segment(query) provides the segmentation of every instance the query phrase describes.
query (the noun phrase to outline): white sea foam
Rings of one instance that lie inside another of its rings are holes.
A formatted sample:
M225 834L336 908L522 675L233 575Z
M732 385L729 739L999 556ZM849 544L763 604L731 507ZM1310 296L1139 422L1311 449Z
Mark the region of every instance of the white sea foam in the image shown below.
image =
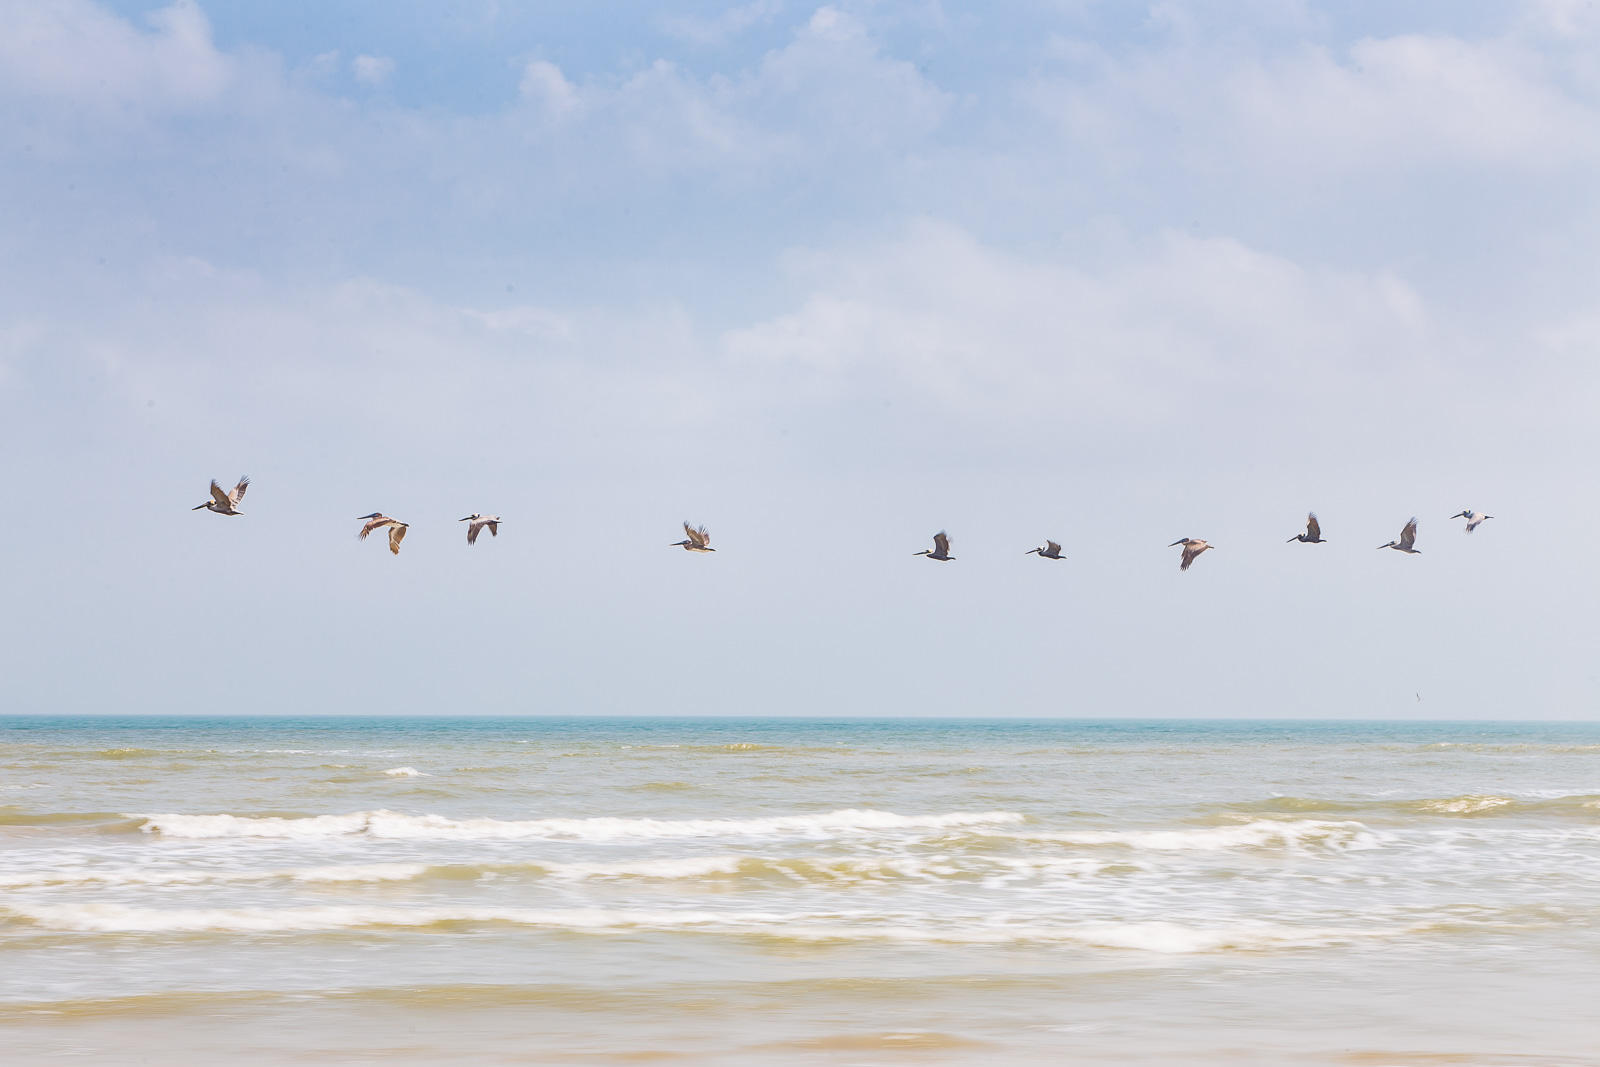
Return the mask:
M875 810L846 809L826 813L734 819L552 818L526 820L455 819L441 815L407 815L385 810L299 818L169 814L130 814L125 817L145 819L141 831L179 838L315 838L359 834L381 839L460 840L572 839L585 840L653 839L722 836L794 835L817 838L881 831L954 828L1022 822L1023 815L1006 812L953 813L913 817Z
M387 769L383 772L385 775L397 777L422 777L431 776L414 768L406 766Z
M1445 799L1422 801L1417 805L1420 810L1442 813L1459 814L1471 814L1506 806L1514 803L1513 799L1491 795L1469 795Z
M1284 847L1293 849L1304 848L1311 844L1348 851L1383 847L1377 835L1362 823L1352 821L1293 820L1258 820L1239 825L1178 830L1133 830L1058 832L1008 835L1026 839L1084 845L1118 845L1138 849L1162 851Z
M1064 923L1046 919L997 921L989 917L704 911L696 910L579 908L547 909L482 906L396 907L372 905L345 905L276 909L264 908L152 909L102 903L0 907L0 911L48 929L98 933L315 933L375 927L413 928L462 923L501 923L579 932L600 932L624 929L673 930L805 940L874 940L984 944L1059 942L1168 954L1303 947L1378 935L1379 931L1305 927L1266 923L1190 926L1170 922Z
M96 868L72 867L0 874L0 888L18 889L81 885L140 886L202 885L207 883L248 882L282 880L319 883L400 881L416 878L428 870L430 865L420 863L380 863L370 864L255 870L199 869L181 870L136 868Z

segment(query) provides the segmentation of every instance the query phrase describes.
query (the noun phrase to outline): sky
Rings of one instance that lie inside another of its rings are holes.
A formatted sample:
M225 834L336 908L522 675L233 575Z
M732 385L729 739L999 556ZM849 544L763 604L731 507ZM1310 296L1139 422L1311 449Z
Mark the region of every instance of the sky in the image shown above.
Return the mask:
M1596 470L1600 438L1600 9L1593 2L910 0L613 3L0 1L0 713L1100 716L1580 719L1600 716ZM400 557L353 536L373 510L412 523ZM240 518L189 510L245 473L253 481ZM458 518L476 511L502 515L501 535L468 548ZM716 555L671 549L685 519L710 527ZM1374 552L1416 515L1421 555ZM1180 574L1179 537L1217 546ZM1469 536L1449 516L1468 507L1497 516ZM1317 511L1327 545L1286 544ZM913 556L948 529L955 563ZM1065 546L1061 563L1024 554L1049 537Z

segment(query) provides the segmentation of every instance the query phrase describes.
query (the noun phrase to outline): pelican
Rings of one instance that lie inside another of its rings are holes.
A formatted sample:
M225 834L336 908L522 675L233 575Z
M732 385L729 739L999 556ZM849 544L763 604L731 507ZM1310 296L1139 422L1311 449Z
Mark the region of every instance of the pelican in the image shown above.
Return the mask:
M712 552L717 551L709 546L709 533L703 525L697 528L684 521L683 527L687 536L686 540L672 543L672 547L684 547L686 551L695 552Z
M497 527L502 520L497 516L475 513L457 521L469 523L467 534L467 543L473 546L482 529L487 527L492 537L497 537Z
M1298 541L1304 543L1327 543L1320 537L1320 525L1315 513L1308 513L1307 520L1307 532L1291 538L1286 543Z
M942 561L951 561L955 558L949 555L949 537L943 530L934 536L934 550L926 550L913 554L919 556L926 556L931 559Z
M1045 547L1028 550L1025 554L1037 554L1044 558L1059 560L1062 558L1060 554L1061 549L1061 545L1048 539Z
M389 547L392 554L399 555L400 545L408 528L408 524L386 516L379 512L358 518L368 520L358 535L358 539L365 540L369 534L388 526Z
M1478 525L1494 516L1474 512L1470 509L1465 509L1451 518L1464 518L1468 521L1464 532L1472 533Z
M243 514L237 508L246 493L250 479L246 476L241 478L231 492L224 492L214 478L210 483L210 492L213 499L192 509L196 510L207 509L219 514L234 516Z
M1421 554L1413 547L1417 533L1417 521L1414 516L1404 527L1399 540L1390 542L1382 546L1378 546L1379 549L1390 548L1410 554Z
M1201 553L1214 547L1203 540L1185 538L1168 546L1175 547L1182 544L1184 548L1180 564L1180 570L1187 571L1192 563Z

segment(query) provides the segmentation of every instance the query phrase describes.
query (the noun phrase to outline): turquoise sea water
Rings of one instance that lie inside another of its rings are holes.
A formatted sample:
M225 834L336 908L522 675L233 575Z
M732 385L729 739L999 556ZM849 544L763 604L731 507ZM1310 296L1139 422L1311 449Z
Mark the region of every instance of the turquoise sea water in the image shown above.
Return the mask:
M0 718L0 1041L12 1062L583 1063L807 1064L994 1063L1600 1064L1600 724L985 720L114 718Z

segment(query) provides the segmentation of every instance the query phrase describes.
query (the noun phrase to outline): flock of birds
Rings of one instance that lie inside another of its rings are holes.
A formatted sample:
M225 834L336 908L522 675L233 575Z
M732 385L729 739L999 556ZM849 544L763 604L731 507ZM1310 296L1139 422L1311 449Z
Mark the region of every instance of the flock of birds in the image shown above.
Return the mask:
M191 510L208 510L222 515L237 516L242 514L239 508L250 483L249 477L241 477L232 491L224 491L214 479L210 483L211 499ZM372 533L386 529L391 554L398 555L409 525L401 520L376 512L357 518L365 523L357 535L363 541ZM704 525L696 527L684 521L685 540L671 543L670 547L681 547L690 552L716 552L710 545L710 534ZM484 527L496 538L501 520L497 515L474 513L457 521L467 523L467 544L474 545ZM1167 547L1183 547L1179 570L1186 571L1201 554L1215 547L1204 540L1185 537ZM1414 546L1417 535L1417 520L1414 516L1404 526L1399 538L1379 546L1409 554L1421 554ZM913 554L944 562L956 560L950 553L950 537L942 531L933 536L934 548ZM1288 539L1287 543L1323 544L1320 523L1315 513L1308 513L1305 532ZM1449 518L1466 520L1465 532L1470 534L1483 522L1495 516L1465 509ZM1048 539L1044 546L1028 550L1025 554L1036 554L1043 558L1061 561L1061 544Z

